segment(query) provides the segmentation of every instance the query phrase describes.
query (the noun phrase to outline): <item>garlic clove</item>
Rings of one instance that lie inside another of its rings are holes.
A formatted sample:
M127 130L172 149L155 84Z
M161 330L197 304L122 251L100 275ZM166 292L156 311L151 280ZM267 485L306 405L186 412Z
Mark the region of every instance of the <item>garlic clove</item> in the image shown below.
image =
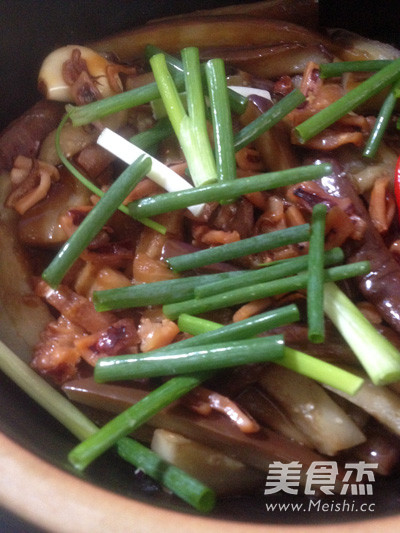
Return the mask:
M40 91L47 99L65 102L69 102L73 101L71 88L66 82L63 76L63 64L67 61L71 59L72 52L77 49L81 52L81 57L86 63L90 76L96 79L96 86L100 93L102 98L110 96L116 93L111 89L107 76L107 68L110 64L108 60L91 49L80 45L66 45L55 50L48 55L44 60L40 69L38 79L38 86Z

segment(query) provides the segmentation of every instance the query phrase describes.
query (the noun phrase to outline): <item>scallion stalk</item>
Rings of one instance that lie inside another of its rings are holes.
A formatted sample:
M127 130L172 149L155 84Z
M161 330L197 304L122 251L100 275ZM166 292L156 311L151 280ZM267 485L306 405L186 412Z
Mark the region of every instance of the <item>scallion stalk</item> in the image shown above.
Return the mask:
M188 350L196 347L200 345L207 345L219 343L229 343L233 341L245 340L274 328L286 325L299 320L300 316L297 306L294 303L286 306L274 309L268 311L241 321L222 326L218 325L218 329L212 327L205 323L204 319L200 319L186 315L181 315L178 322L182 330L197 336L184 339L174 344L166 346L157 350L158 355L173 353L176 349L183 350ZM114 381L125 379L130 366L132 355L120 356L103 357L98 361L97 368L97 372L101 375L103 367L107 367L107 379Z
M277 359L283 356L284 341L282 334L264 337L211 344L198 344L194 347L181 348L177 342L171 350L158 352L157 350L149 352L124 356L124 379L140 379L207 371L213 371L246 364L265 362ZM102 383L115 380L114 373L115 366L114 359L110 362L105 357L95 365L94 376L96 382Z
M98 427L67 399L42 378L5 345L0 340L0 369L18 386L38 404L42 407L76 437L81 441L88 438L98 431ZM123 442L119 441L117 445L117 450L120 457L140 468L143 472L162 484L185 501L200 511L207 512L211 510L215 501L215 496L213 491L183 471L171 465L154 453L132 439L125 438Z
M187 97L188 113L184 109L172 77L169 71L163 54L156 54L149 60L163 101L171 123L185 156L191 177L196 186L215 181L217 177L215 162L207 132L204 97L203 93L198 50L193 47L182 49L182 57L184 65L184 71L185 85Z
M332 167L328 162L316 165L308 165L239 179L229 182L217 183L171 193L159 194L132 202L128 206L132 216L139 218L160 214L208 202L229 200L252 192L263 191L295 184L304 181L320 178L331 173Z
M303 270L307 269L309 262L309 256L305 255L288 259L275 265L268 266L255 270L246 271L239 273L233 279L223 279L198 285L194 291L195 298L203 298L209 296L218 294L232 289L232 285L236 289L247 286L251 284L259 283L281 278L296 274ZM335 248L326 252L322 259L323 265L330 266L342 262L344 258L344 252L339 248Z
M209 372L202 372L194 375L190 375L174 377L156 389L151 392L136 404L125 411L108 423L95 434L74 449L69 456L71 463L80 470L84 468L121 438L139 427L155 414L165 407L191 390L213 375ZM186 339L179 342L180 347L196 346L198 341L217 342L229 342L235 334L239 340L260 333L266 329L287 323L287 321L298 320L299 316L296 306L292 304L283 308L248 319L199 336ZM115 367L123 370L122 358L115 358ZM168 346L159 350L158 353L167 352L175 347ZM109 363L112 358L107 358Z
M141 470L199 511L204 513L208 513L214 508L216 501L215 492L208 487L182 470L164 460L157 454L153 452L138 442L128 438L123 438L118 441L116 446L119 456Z
M283 357L273 362L317 381L323 384L332 386L346 392L351 395L355 394L362 384L364 380L359 376L312 356L285 346ZM178 323L182 330L193 335L206 335L206 332L216 333L224 328L221 324L211 321L189 315L180 315Z
M121 438L126 436L144 424L155 414L199 385L205 380L213 374L204 372L200 374L175 377L167 381L144 397L138 402L130 407L107 423L99 430L77 446L69 453L68 458L72 465L77 469L82 471L93 461L114 445Z
M301 143L306 142L345 115L378 93L384 88L396 82L400 77L400 57L386 66L336 101L309 118L295 128L295 131Z
M272 106L269 110L262 114L238 132L234 138L234 144L235 152L246 146L253 141L263 133L267 131L271 128L297 107L305 101L305 97L299 89L294 89L294 90Z
M180 346L195 346L199 343L222 342L232 340L246 339L273 329L296 322L300 319L299 310L295 304L289 304L282 307L272 309L239 321L224 326L215 322L183 313L179 315L178 324L180 330L195 336L178 342Z
M171 72L175 72L177 75L182 74L184 69L182 62L177 58L169 54L157 47L153 45L147 45L146 48L145 54L148 60L153 56L159 53L164 54L167 64ZM242 114L245 110L247 106L248 102L248 98L243 96L232 90L228 88L228 95L232 112L239 114ZM202 74L204 74L204 66L202 63L201 68Z
M363 156L370 158L374 158L379 148L380 144L391 118L399 95L397 91L400 87L400 79L394 85L385 99L381 107L371 132L364 147Z
M0 370L12 380L22 390L56 419L76 437L80 440L86 439L98 430L97 426L82 413L67 399L33 370L30 366L23 361L11 350L6 345L0 341Z
M219 329L224 326L213 321L207 319L194 316L186 313L182 313L179 317L177 323L180 330L181 331L195 336L206 332L213 331Z
M233 271L214 274L209 274L172 279L117 288L108 290L94 291L93 296L93 302L97 311L106 311L116 309L124 309L134 307L144 307L150 305L161 305L169 303L173 303L194 297L194 289L198 286L220 280L232 280L233 277L237 277L242 271Z
M323 305L324 279L324 254L325 232L325 220L327 209L326 204L320 203L314 206L312 211L311 228L308 259L308 271L309 275L307 285L307 309L308 337L311 342L316 343L323 343L325 336L324 316Z
M163 306L163 312L169 318L175 320L181 313L195 314L199 314L214 310L232 306L267 297L289 292L305 289L307 287L308 275L307 271L294 276L231 290L205 298L196 298L177 303L169 304ZM368 261L361 262L338 266L329 268L324 271L324 276L325 282L346 279L368 273L370 269L370 265Z
M353 395L357 392L364 382L363 378L359 376L327 362L289 347L285 347L283 358L274 362L307 377L316 380L322 384L334 387L351 395Z
M230 243L174 257L169 257L166 261L172 269L178 272L189 270L216 263L268 250L290 244L307 241L309 237L309 224L304 224L251 237Z
M74 126L81 126L86 125L120 111L148 103L160 97L159 89L156 82L155 82L96 101L85 105L79 106L67 105L66 109ZM184 80L183 75L179 74L173 77L178 90L184 89Z
M323 78L336 77L340 76L344 73L351 72L374 72L382 69L392 63L392 60L384 60L379 60L342 61L327 63L322 63L319 67L320 77Z
M134 164L127 168L111 186L107 192L91 210L73 234L60 249L55 257L42 274L43 279L52 287L57 287L71 266L101 229L110 217L138 182L149 170L151 166L150 158L140 157Z
M214 59L206 62L205 69L208 88L214 136L215 152L218 180L220 182L229 181L236 178L236 163L233 139L233 133L231 113L229 104L228 93L224 63L222 59Z
M335 325L355 354L372 381L376 385L383 385L400 380L400 353L384 336L380 334L355 305L334 283L327 283L324 288L324 308L325 312Z
M131 137L129 140L131 143L145 151L153 147L174 133L173 129L168 118L162 118L156 122L154 126L144 131L138 133Z

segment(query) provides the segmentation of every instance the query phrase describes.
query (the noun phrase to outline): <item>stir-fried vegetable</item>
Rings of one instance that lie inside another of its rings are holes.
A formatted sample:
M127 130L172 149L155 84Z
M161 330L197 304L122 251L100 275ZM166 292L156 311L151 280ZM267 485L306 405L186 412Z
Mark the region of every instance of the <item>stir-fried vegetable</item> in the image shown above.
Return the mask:
M56 142L57 158L47 148L41 152L52 161L9 164L11 196L7 191L5 204L19 212L19 225L46 208L47 197L73 175L95 195L80 206L66 198L59 224L58 248L43 253L44 269L38 282L39 267L35 264L34 291L56 312L36 345L32 365L47 377L57 380L71 399L119 414L99 429L25 366L4 347L0 354L0 367L83 441L70 452L69 460L77 470L84 470L91 462L111 448L199 510L210 511L216 502L214 492L127 435L143 426L173 431L167 435L154 432L153 445L177 464L188 465L187 450L198 450L199 458L209 453L223 462L222 472L241 471L260 479L272 460L302 460L304 469L313 462L344 452L350 455L369 439L369 423L361 424L339 394L398 434L395 415L380 415L378 405L397 410L397 394L383 387L400 379L400 355L395 334L374 307L365 303L356 289L359 279L374 284L378 238L382 249L392 237L395 208L388 176L379 176L380 189L362 189L372 217L366 221L355 191L344 195L336 191L335 177L366 164L363 158L380 158L388 141L397 156L400 145L390 122L396 112L400 59L349 62L337 61L357 56L357 50L342 49L332 40L295 26L265 21L226 19L222 28L212 17L208 21L176 22L177 34L172 45L167 38L170 28L162 22L134 32L136 40L103 41L93 48L120 53L120 59L101 59L101 78L94 76L85 58L102 57L88 49L68 47L46 62L46 77L56 56L66 60L57 67L67 112L56 131L36 144ZM260 79L275 51L282 59L284 43L269 51L259 49L285 37L290 36L288 51L301 63L269 79ZM69 135L84 124L86 133L68 154L62 152L61 130L68 120ZM384 102L376 119L361 114L360 106L376 96ZM242 50L236 59L227 30L242 29L237 38L257 48ZM356 304L334 283L350 279ZM339 82L338 76L362 72L363 80ZM376 247L362 248L371 232ZM377 220L385 220L376 233L369 230ZM166 115L161 118L153 111L160 104ZM395 193L398 201L400 178L395 176ZM21 197L27 209L17 210ZM182 462L176 458L177 449L182 449ZM0 163L4 160L0 135ZM92 101L82 106L82 95Z

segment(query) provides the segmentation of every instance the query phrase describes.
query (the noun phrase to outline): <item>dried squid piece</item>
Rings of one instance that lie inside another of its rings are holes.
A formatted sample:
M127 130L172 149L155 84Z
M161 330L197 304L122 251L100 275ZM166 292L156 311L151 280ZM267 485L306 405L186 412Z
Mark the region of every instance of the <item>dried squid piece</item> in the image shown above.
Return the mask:
M13 189L6 201L5 206L14 208L22 216L26 211L46 197L52 182L60 180L60 176L56 167L42 161L28 158L20 154L15 160L13 168L10 173L10 177Z
M198 387L185 396L183 403L194 411L204 416L208 416L214 410L223 414L229 418L243 433L256 433L260 428L259 424L250 416L241 409L238 404L226 396L214 391L202 387Z

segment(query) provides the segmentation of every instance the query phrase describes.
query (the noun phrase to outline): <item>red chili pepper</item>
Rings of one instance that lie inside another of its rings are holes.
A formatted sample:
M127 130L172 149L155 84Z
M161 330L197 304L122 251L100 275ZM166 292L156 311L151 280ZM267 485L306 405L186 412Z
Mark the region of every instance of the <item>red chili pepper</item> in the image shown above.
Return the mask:
M394 182L394 189L397 206L399 219L400 221L400 157L399 157L396 164Z

